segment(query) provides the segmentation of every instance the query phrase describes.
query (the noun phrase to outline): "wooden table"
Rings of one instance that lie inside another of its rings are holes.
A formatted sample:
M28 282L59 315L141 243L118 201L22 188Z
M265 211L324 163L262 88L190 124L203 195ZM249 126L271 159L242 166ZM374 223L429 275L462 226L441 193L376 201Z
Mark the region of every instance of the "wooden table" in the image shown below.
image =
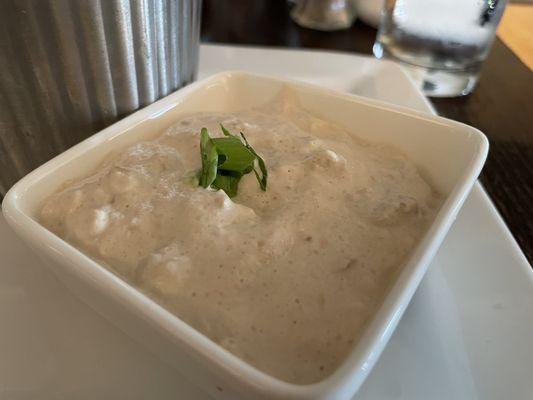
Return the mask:
M497 38L485 64L476 90L470 95L462 98L430 99L440 115L463 122L478 128L488 136L491 146L488 159L480 179L531 263L533 263L533 73ZM331 49L357 53L370 54L376 33L374 29L357 21L349 30L327 33L301 28L289 18L289 7L285 0L228 0L224 1L204 0L202 23L202 42L278 47Z

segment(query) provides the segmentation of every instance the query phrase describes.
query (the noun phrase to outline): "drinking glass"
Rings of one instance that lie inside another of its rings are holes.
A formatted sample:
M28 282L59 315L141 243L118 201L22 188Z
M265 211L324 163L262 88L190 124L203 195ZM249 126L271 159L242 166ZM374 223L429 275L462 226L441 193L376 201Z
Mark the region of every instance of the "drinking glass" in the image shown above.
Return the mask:
M506 0L387 0L382 13L380 26L373 50L376 58L388 57L411 65L417 74L421 75L422 89L428 96L443 97L459 96L469 94L475 86L482 63L488 54L506 4Z

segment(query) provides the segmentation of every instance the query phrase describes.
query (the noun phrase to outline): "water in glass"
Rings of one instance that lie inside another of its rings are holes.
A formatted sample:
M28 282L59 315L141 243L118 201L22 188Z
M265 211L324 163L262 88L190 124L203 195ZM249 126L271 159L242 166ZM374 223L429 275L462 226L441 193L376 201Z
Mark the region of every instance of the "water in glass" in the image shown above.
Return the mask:
M489 51L505 6L505 0L388 0L385 5L377 38L374 48L374 53L378 58L389 57L410 64L423 75L422 82L424 92L431 96L451 96L464 95L471 92L476 82L480 68Z

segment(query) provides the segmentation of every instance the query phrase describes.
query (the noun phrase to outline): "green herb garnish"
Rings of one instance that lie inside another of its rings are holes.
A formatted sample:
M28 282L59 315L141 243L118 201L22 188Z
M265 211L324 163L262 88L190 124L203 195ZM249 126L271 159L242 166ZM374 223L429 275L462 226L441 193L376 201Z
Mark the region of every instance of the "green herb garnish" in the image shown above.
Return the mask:
M233 197L237 195L238 185L242 175L238 176L239 175L224 175L219 173L211 186L216 189L224 190L229 197Z
M247 141L243 133L239 136L231 134L221 123L220 127L225 137L219 138L211 138L206 128L202 128L200 136L200 149L202 164L202 169L199 174L199 185L205 188L211 187L218 189L224 190L229 197L237 196L238 184L242 176L253 171L257 179L262 190L266 192L268 174L264 160L260 157ZM260 177L255 165L256 159L261 175ZM240 140L242 136L244 143Z
M257 179L262 190L266 192L268 174L264 160L261 158L249 144L246 138L242 132L239 133L242 137L248 150L255 156L258 162L259 167L262 174L262 177L259 176L259 174L255 168L253 168L254 173Z
M202 164L202 169L199 181L200 186L206 188L210 186L216 178L217 171L218 155L217 150L212 140L209 136L209 134L206 128L202 128L200 138L200 145Z

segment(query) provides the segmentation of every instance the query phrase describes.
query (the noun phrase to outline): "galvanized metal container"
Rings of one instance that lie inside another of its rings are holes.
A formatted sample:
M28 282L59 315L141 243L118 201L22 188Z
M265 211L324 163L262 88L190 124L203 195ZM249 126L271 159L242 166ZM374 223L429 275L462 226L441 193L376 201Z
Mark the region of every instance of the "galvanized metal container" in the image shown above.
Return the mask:
M95 132L137 109L146 105L194 80L197 73L201 0L1 0L0 5L0 194L4 194L14 182L36 167Z

